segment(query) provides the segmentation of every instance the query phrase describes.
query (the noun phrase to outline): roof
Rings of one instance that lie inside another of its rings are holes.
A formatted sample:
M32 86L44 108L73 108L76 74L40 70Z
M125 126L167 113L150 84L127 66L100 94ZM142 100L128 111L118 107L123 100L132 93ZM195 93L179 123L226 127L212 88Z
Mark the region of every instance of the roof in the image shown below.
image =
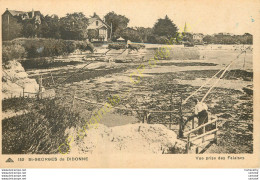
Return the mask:
M34 11L34 16L41 15L40 11ZM31 11L29 12L28 13L29 17L32 17L32 11Z
M111 27L105 22L95 13L94 14L91 18L88 19L90 25L91 24L95 21L98 20L102 21L103 25L104 24L109 28Z
M6 10L8 11L14 16L16 16L22 14L26 14L26 12L22 11L10 10Z
M121 41L125 41L125 39L121 37L120 37L116 40Z
M32 17L32 11L27 12L23 11L9 10L5 10L9 12L14 16L17 16L27 14L30 16L28 17ZM34 11L34 15L36 16L37 15L41 15L40 11Z

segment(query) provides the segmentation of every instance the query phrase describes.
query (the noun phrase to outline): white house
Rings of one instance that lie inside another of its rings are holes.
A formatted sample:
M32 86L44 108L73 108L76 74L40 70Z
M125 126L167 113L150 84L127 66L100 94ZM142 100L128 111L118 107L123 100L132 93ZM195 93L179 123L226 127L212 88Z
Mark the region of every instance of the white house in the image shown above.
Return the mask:
M194 33L193 36L193 40L198 42L202 42L203 40L204 35L200 33Z
M94 41L101 41L106 42L109 36L108 33L108 29L111 27L106 23L95 13L94 14L90 19L89 17L89 24L87 29L90 30L95 30L97 35L96 37L91 39L92 43Z

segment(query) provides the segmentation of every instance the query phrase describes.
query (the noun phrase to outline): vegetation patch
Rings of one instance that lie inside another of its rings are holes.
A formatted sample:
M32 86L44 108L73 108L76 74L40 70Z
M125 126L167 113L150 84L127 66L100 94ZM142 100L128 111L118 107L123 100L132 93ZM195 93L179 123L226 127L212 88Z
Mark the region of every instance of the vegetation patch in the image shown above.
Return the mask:
M18 116L13 117L2 121L2 143L3 147L2 152L4 154L50 154L59 153L58 148L60 144L64 143L67 137L65 130L68 128L75 127L83 121L77 113L72 113L69 108L63 107L57 104L55 99L51 100L45 99L43 100L35 101L31 107L30 112L24 115ZM22 99L19 103L23 102L25 104L32 103L31 100L26 99ZM16 107L17 103L12 104L10 101L8 106L12 105ZM6 101L3 105L6 106Z
M27 38L19 38L21 39L16 39L12 41L9 41L3 42L3 62L4 62L15 59L29 58L50 57L64 55L66 55L73 52L77 49L81 50L82 51L86 51L88 50L92 52L94 51L94 47L91 43L87 41L66 40L58 39L60 40L52 39L46 39L42 38L38 39L31 38L25 39Z
M20 61L25 70L38 69L48 69L63 66L72 65L76 65L84 62L74 61L65 61L67 62L62 61L58 61L51 58L41 57L43 58L37 58L26 60L24 60Z

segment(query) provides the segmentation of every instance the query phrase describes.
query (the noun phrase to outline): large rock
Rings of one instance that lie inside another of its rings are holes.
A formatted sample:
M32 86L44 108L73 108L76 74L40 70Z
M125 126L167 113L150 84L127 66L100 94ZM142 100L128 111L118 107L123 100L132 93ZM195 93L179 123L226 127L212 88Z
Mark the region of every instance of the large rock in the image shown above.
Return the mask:
M7 98L14 97L18 97L22 95L23 95L23 87L25 92L26 97L27 96L31 97L35 97L35 94L32 93L37 93L39 89L39 85L37 83L35 79L30 79L22 66L19 62L15 61L11 61L7 64L5 64L2 68L3 73L2 74L2 99Z

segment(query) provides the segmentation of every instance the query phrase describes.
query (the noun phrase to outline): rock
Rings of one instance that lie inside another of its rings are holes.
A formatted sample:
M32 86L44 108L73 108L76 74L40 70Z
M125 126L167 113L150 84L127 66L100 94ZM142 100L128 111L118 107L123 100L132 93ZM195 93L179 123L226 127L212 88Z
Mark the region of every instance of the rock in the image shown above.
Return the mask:
M39 90L39 86L36 81L35 79L30 79L22 66L19 62L15 61L9 61L9 63L4 65L3 68L2 88L2 99L7 98L14 97L18 97L23 95L23 90L24 88L25 95L31 97L35 97L35 95L38 91Z

